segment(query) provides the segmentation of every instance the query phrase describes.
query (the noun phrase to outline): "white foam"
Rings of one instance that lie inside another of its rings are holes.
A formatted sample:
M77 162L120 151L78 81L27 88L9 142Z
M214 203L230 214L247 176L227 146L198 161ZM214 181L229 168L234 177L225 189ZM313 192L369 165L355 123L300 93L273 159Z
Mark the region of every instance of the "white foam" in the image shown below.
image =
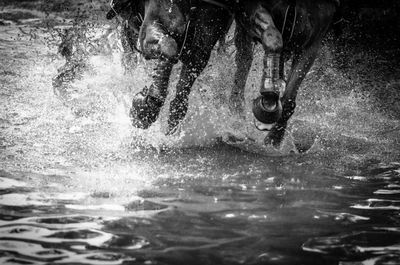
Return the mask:
M69 204L64 206L66 207L66 208L83 211L84 210L92 210L90 211L97 210L118 211L125 211L126 209L124 206L116 204L109 204L91 205L79 205Z
M346 178L353 180L361 181L365 181L368 179L364 176L360 176L356 175L354 176L343 176Z

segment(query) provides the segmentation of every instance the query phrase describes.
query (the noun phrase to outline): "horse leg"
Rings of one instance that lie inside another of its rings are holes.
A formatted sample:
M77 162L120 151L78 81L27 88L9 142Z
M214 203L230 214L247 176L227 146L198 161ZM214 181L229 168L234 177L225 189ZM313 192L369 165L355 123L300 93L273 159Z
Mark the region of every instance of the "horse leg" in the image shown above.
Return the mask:
M170 108L170 114L168 122L168 129L166 134L169 135L174 134L180 122L186 115L188 108L188 103L189 95L191 91L191 87L197 78L206 66L210 56L211 50L209 51L199 52L195 53L189 62L183 64L180 76L176 89L176 93L175 98L171 101Z
M282 112L282 108L280 98L282 93L283 87L282 73L280 73L281 65L281 51L283 46L282 35L276 27L270 13L263 6L259 6L254 9L252 19L252 33L262 44L265 52L264 59L264 67L260 91L260 96L253 101L253 113L255 117L259 122L257 127L261 130L268 128L278 120Z
M59 46L58 51L65 59L65 63L58 71L58 75L52 79L52 83L55 94L62 97L67 97L67 90L69 85L76 80L82 77L84 72L90 68L89 55L87 47L88 45L85 34L87 29L83 27L73 27L75 28L67 29L62 36L62 41Z
M145 129L149 128L156 120L165 101L167 94L168 85L171 72L173 67L173 63L168 60L159 59L153 73L153 82L149 88L145 87L142 91L135 95L132 102L132 107L130 111L130 115L132 122L133 126L138 128Z
M265 145L271 144L275 147L279 147L283 139L289 118L291 117L294 112L296 105L296 98L298 90L301 84L316 58L320 45L320 41L317 41L309 47L300 52L295 53L293 60L291 69L285 91L283 95L281 100L282 104L282 114L280 118L271 130L265 139Z
M125 71L125 73L130 72L132 72L135 68L137 66L138 60L137 54L135 46L138 40L138 34L137 34L130 28L126 25L121 25L121 31L120 33L123 52L121 60L122 65Z
M230 95L229 104L230 111L240 115L244 115L244 92L247 79L251 66L253 59L253 43L250 37L246 32L242 25L236 25L235 38L235 45L237 50L235 58L237 69L235 73L234 80L234 85Z

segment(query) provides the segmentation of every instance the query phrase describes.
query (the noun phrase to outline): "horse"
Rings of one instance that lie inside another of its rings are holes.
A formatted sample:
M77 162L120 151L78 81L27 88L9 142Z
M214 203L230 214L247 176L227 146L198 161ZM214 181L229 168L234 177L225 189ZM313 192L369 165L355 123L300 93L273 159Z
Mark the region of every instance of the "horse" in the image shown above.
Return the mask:
M236 43L238 58L246 58L240 65L241 74L246 81L250 69L252 58L252 46L254 41L262 44L264 48L264 68L260 91L260 96L253 101L253 113L258 123L257 128L264 131L269 131L264 141L266 145L280 146L284 137L288 121L293 114L296 107L296 98L298 90L303 80L310 69L317 55L323 38L336 18L339 7L339 2L335 0L240 0L236 10L236 19L246 34L241 34ZM241 105L244 100L243 95L243 86L234 86L231 95L231 102L235 103L238 109L242 109ZM284 71L284 63L292 58L292 65L288 76L285 80Z
M145 87L133 97L130 115L133 126L143 129L149 128L157 119L167 96L169 79L173 66L179 61L183 62L179 80L176 89L176 94L170 105L170 109L168 121L167 135L173 134L177 129L180 122L185 116L188 108L188 101L191 87L206 66L215 45L227 33L233 20L232 14L227 6L213 1L167 1L139 0L134 2L140 11L139 15L143 18L138 35L139 46L137 50L147 59L156 59L156 65L152 77L152 83L149 87Z
M145 130L156 120L166 97L169 77L173 64L179 60L183 62L182 70L175 97L171 103L167 134L174 133L179 123L184 117L187 111L190 88L207 63L212 49L219 38L226 33L234 17L237 22L235 37L237 70L230 98L230 108L240 114L243 110L245 84L253 58L252 47L254 42L262 43L265 51L264 68L259 97L253 101L253 113L257 121L256 126L261 130L269 130L264 144L279 147L284 137L288 121L295 109L297 91L315 59L323 37L331 25L337 9L337 2L333 0L243 0L236 1L196 0L191 1L147 0L144 4L144 18L139 33L138 40L140 49L146 59L158 59L153 86L144 89L134 97L130 114L134 125ZM292 57L292 66L286 82L283 72L284 62Z
M157 59L151 87L145 87L133 97L130 115L133 126L146 130L156 121L167 96L169 78L174 64L181 60L182 67L175 97L171 103L166 135L172 134L176 131L181 120L185 117L188 107L188 99L192 85L205 67L216 42L224 37L235 18L237 23L234 42L237 50L236 59L237 69L230 98L230 109L239 115L243 113L244 88L253 58L252 49L255 42L261 43L265 49L264 68L259 96L253 102L253 111L256 127L263 131L269 131L265 139L265 144L278 147L283 139L288 121L295 109L297 91L302 81L312 65L323 37L331 24L337 9L337 0L238 0L234 1L220 0L193 0L189 1L153 0L113 0L107 16L108 20L118 15L123 21L123 47L131 53L140 53L147 59ZM292 57L292 68L285 83L283 71L284 62Z

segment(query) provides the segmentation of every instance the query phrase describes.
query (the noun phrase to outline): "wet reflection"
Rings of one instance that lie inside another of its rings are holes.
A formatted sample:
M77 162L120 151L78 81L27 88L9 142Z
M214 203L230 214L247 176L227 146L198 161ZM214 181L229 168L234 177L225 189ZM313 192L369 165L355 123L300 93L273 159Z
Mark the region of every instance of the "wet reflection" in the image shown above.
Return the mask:
M102 195L71 192L62 194L32 192L27 183L8 177L3 177L2 182L7 192L2 191L1 203L0 248L6 254L2 258L4 264L31 262L51 263L106 264L129 264L134 261L144 264L176 264L180 262L214 261L220 264L244 263L249 264L261 264L265 263L288 264L301 260L315 264L334 264L338 261L344 264L394 264L398 258L400 232L399 228L398 203L391 193L375 193L398 180L398 167L380 170L379 174L367 179L358 177L337 178L323 183L306 183L299 179L266 179L259 177L243 183L242 177L225 180L202 179L203 185L196 179L186 180L182 183L165 185L140 192L141 197L134 197L126 204L118 206L103 203ZM364 194L354 194L354 189L369 190ZM372 169L369 174L375 173L379 169Z

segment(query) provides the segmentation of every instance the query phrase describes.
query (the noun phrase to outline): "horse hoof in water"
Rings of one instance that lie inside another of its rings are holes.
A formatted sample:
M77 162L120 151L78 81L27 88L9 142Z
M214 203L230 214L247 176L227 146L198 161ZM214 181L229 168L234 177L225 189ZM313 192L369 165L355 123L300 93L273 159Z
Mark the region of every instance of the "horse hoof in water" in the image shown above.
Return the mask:
M137 128L143 129L147 129L155 122L158 117L161 108L164 103L159 99L151 96L146 93L148 89L146 87L144 90L135 95L132 101L132 106L130 112L130 116L133 126Z
M278 97L277 99L268 97L260 96L253 101L253 107L252 109L254 117L260 122L266 124L272 124L277 122L282 115L282 106L280 101Z

